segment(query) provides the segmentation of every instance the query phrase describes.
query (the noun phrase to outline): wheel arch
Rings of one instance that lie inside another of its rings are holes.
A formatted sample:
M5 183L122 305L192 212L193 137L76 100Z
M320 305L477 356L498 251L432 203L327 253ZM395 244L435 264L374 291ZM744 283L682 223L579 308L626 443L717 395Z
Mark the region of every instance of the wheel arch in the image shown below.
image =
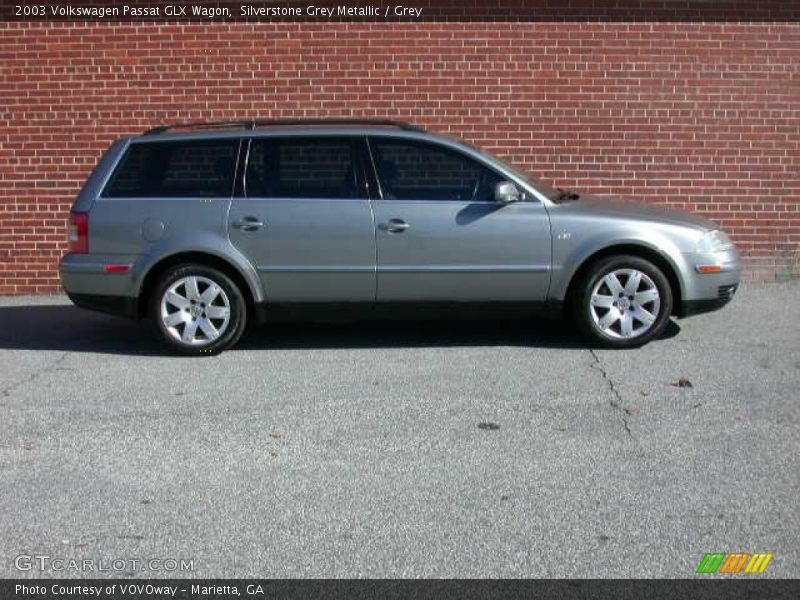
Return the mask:
M187 251L173 254L164 257L153 263L142 276L141 283L137 297L136 316L140 318L146 316L151 293L157 284L161 276L169 269L177 265L187 263L196 263L215 268L223 272L235 282L240 288L247 304L248 313L253 314L257 301L256 292L243 271L231 261L218 255L204 251Z
M678 268L666 254L653 247L640 243L625 242L604 247L585 257L577 265L570 276L563 297L565 307L570 305L574 297L575 287L587 271L598 261L613 255L632 255L650 261L663 272L669 283L673 298L672 314L676 314L679 309L683 295L683 288Z

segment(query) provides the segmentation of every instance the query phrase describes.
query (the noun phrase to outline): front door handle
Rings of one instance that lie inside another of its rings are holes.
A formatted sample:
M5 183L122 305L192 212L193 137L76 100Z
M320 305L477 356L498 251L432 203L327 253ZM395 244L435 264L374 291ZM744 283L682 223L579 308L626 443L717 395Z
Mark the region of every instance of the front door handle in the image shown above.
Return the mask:
M410 225L402 219L396 218L392 218L386 223L382 223L379 227L383 230L389 233L400 233L408 229L409 229Z
M263 226L263 222L256 217L250 216L245 216L240 221L236 221L232 224L234 228L240 229L247 232L251 231L255 231Z

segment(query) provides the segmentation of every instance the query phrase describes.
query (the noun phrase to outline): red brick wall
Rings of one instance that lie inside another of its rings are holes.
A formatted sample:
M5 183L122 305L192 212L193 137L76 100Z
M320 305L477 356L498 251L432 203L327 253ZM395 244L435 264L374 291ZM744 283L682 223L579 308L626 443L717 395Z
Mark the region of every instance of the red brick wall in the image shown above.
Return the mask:
M274 23L151 24L0 23L0 293L14 294L58 291L57 261L66 248L66 216L73 197L104 148L117 136L136 133L161 122L254 117L350 116L400 118L463 137L563 186L692 210L716 219L731 233L746 258L750 275L767 279L797 276L800 249L800 26L795 22L634 22L439 23Z

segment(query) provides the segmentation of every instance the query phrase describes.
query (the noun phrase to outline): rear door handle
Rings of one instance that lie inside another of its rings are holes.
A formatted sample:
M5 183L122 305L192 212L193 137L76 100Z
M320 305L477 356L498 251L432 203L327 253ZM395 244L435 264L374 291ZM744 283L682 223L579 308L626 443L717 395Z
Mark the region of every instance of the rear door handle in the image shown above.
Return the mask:
M400 233L410 228L410 226L407 222L402 219L398 218L391 218L387 223L383 223L379 226L381 229L390 233Z
M243 231L254 231L260 228L265 224L256 217L250 216L245 216L240 221L236 221L232 224L234 228L240 229Z

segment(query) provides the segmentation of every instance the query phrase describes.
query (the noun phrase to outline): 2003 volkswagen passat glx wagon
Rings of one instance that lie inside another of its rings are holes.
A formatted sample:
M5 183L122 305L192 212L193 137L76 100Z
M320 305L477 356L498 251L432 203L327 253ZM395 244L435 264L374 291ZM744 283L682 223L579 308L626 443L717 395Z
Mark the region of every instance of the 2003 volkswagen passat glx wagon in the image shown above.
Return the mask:
M349 318L442 315L467 307L482 315L492 310L505 315L556 309L576 320L591 339L611 347L633 347L661 334L671 315L683 316L719 308L732 298L740 279L740 258L729 238L709 221L690 214L587 197L551 187L466 144L395 121L290 121L282 120L157 127L138 137L116 141L106 152L75 201L70 218L70 251L60 262L64 290L77 306L138 318L150 316L167 345L188 354L217 353L238 341L248 321L339 315Z

